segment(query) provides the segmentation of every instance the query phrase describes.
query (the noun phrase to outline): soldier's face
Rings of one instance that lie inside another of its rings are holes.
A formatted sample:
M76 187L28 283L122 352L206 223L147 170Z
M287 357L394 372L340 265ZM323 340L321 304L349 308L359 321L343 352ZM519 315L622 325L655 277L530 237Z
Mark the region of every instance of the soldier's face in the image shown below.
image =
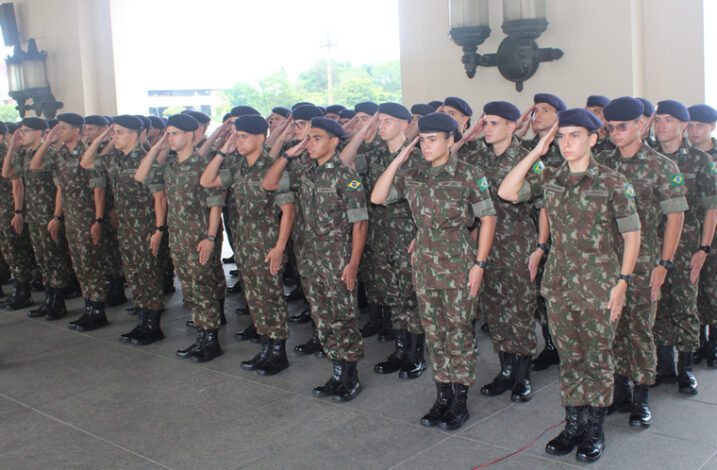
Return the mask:
M659 142L665 142L677 139L681 139L684 134L686 123L679 120L668 114L655 115L654 124L655 136Z
M534 106L532 126L532 130L537 133L550 129L557 121L557 110L552 106L546 103L539 103Z
M59 128L59 140L63 143L67 143L71 142L76 139L79 139L81 133L81 129L73 126L61 120L57 125Z
M706 143L710 141L711 137L711 133L714 131L716 126L714 122L710 124L694 121L689 121L687 129L688 133L688 137L691 143L695 145L701 145Z
M641 140L641 133L642 127L639 119L632 121L611 121L607 122L606 127L610 139L616 147L623 148L631 145Z
M567 126L559 128L556 138L563 158L569 162L580 160L588 155L591 147L595 145L597 141L597 134L588 132L585 128L576 126Z
M41 138L43 134L43 130L35 130L29 127L23 125L15 132L20 132L22 136L21 145L27 147L31 147L35 145Z
M133 150L137 143L138 132L116 124L114 126L114 132L112 138L113 145L119 150L125 152Z
M406 129L408 125L408 122L380 112L378 119L378 131L382 140L389 141L401 135Z
M273 132L278 128L282 126L286 121L286 118L276 113L272 113L267 120L269 127L270 131Z
M294 138L297 140L303 140L307 135L308 130L310 129L310 125L309 121L303 120L297 120L293 122L294 132Z
M264 138L262 135L258 135L250 134L246 132L242 131L238 131L235 133L236 137L236 148L240 155L245 156L250 154L261 148L263 146Z
M359 128L363 127L366 123L366 122L372 118L372 115L362 112L357 112L356 116L358 123L358 128Z
M91 142L100 135L107 127L100 127L96 125L90 124L84 124L82 132L82 138L87 142Z
M453 137L448 138L445 132L436 132L434 133L420 133L419 136L420 147L425 160L431 163L444 157L449 153L450 146L453 144Z
M484 134L486 143L493 144L506 141L511 138L516 126L515 122L507 120L499 116L493 115L486 115L485 118Z
M345 118L340 118L339 121L342 126L347 124L350 120L351 119Z
M604 108L600 106L588 106L590 107L586 107L586 109L596 115L601 121L605 122L603 111Z
M193 132L185 132L180 129L173 126L169 126L166 131L170 149L174 151L184 150L187 146L191 146L193 137Z
M444 112L452 117L458 122L459 126L458 125L459 130L464 131L470 118L470 117L464 114L456 108L449 106L443 105L440 112Z
M314 128L309 128L307 135L307 150L311 159L320 160L331 156L334 154L339 141L338 137L332 137L329 133L322 129Z
M340 121L340 117L338 114L334 113L327 113L325 116L326 118L331 119L338 122Z

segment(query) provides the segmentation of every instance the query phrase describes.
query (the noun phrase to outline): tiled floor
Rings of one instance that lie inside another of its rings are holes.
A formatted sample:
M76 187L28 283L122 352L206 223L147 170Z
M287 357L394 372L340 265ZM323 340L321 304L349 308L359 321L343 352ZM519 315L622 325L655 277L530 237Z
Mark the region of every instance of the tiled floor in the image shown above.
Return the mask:
M310 388L327 380L331 368L328 360L290 355L291 367L278 376L266 378L240 369L239 361L253 356L258 346L234 341L231 334L248 323L248 317L233 315L239 297L228 298L229 325L220 332L225 355L203 366L175 358L175 350L192 342L193 333L183 325L188 316L181 307L181 293L170 296L164 322L165 340L143 348L120 344L116 336L131 329L135 319L125 313L125 306L109 309L110 327L86 334L66 330L65 321L28 320L24 311L0 313L0 469L133 468L211 469L218 468L304 469L322 468L333 469L470 469L510 453L537 440L532 447L489 468L514 469L565 468L581 466L572 455L556 458L543 453L544 444L560 430L542 431L562 421L563 410L559 402L556 369L533 374L536 396L527 404L513 404L508 396L488 398L471 389L469 403L472 418L458 433L422 428L417 421L433 402L434 386L429 373L415 381L403 381L394 376L378 376L371 371L374 363L388 355L392 345L366 340L366 359L359 364L364 391L355 401L343 405L312 397ZM649 430L637 431L629 428L626 414L607 417L607 449L602 459L589 468L652 469L717 469L717 372L697 366L700 394L692 399L679 396L675 387L652 389L651 401L655 422ZM479 332L482 347L478 367L478 384L486 383L496 374L497 358L489 349L489 337ZM292 326L289 348L309 338L309 325ZM79 315L80 298L70 301L71 317Z

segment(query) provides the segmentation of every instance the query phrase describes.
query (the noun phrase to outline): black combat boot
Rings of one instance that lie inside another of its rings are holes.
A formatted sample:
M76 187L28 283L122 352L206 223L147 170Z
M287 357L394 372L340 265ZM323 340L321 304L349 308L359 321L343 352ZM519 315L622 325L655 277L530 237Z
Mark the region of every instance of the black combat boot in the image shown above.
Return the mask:
M691 352L678 352L678 379L679 393L691 395L697 395L698 391L697 389L698 385L696 378L694 374L692 365L693 353Z
M416 334L408 333L407 352L406 359L401 367L399 374L399 377L403 379L414 379L420 377L427 367L424 355L425 339L425 334Z
M112 307L116 306L121 305L127 302L127 298L125 294L124 283L124 278L120 277L112 278L107 281L106 286L107 291L106 298L106 302L108 306Z
M369 318L367 322L360 330L362 337L367 338L375 335L379 332L381 328L381 324L383 316L383 309L381 306L374 304L369 304L368 311Z
M586 407L587 413L585 431L582 442L579 444L576 455L576 460L584 462L595 462L600 458L602 453L605 448L605 443L603 427L606 414L607 408L603 407Z
M333 371L332 375L324 385L315 387L312 391L312 394L317 397L321 398L335 395L336 392L341 382L340 380L344 373L344 361L336 360L332 361L333 367Z
M176 292L176 289L174 285L174 270L168 270L163 273L163 294L168 295Z
M85 298L84 301L84 307L83 314L77 319L73 321L68 322L67 327L72 330L77 330L80 325L83 325L88 322L89 318L89 313L91 309L89 300Z
M467 407L467 395L469 390L469 386L455 383L453 386L454 397L450 404L448 409L438 423L439 427L445 430L458 430L470 417Z
M545 348L536 358L532 363L532 369L536 371L544 370L552 365L556 365L560 363L558 353L555 347L550 334L548 325L544 323L541 327L545 343Z
M196 332L196 338L194 343L187 347L176 351L176 354L178 357L186 359L191 357L193 353L201 348L205 340L205 330L199 329Z
M566 422L564 430L556 437L548 442L545 448L545 452L552 455L565 455L571 452L583 439L585 428L585 411L586 407L566 407L565 412L566 416L565 420Z
M299 300L305 300L305 295L302 288L301 284L297 284L288 294L285 294L285 298L287 302L291 302Z
M62 292L65 299L70 299L82 296L82 291L79 282L74 274L73 274L70 281L66 287L62 288Z
M480 389L480 393L487 396L497 396L512 388L514 384L514 363L515 355L511 353L500 351L499 356L501 368L500 372L490 384L485 385Z
M83 323L77 325L74 329L77 331L84 331L84 332L96 330L109 324L105 311L105 302L100 302L88 301L89 303L87 314L87 320Z
M298 313L288 316L288 321L292 323L299 324L308 323L311 319L311 314L310 309L308 306Z
M344 365L340 382L333 396L334 401L343 402L347 402L353 400L362 391L362 386L358 378L357 362L343 361Z
M391 316L389 307L384 307L381 320L381 324L378 332L377 341L392 341L394 338L394 331L392 327Z
M240 362L240 367L245 370L251 370L249 371L257 370L261 363L263 363L269 357L271 345L271 340L266 336L260 336L260 347L258 353L251 359L244 361Z
M44 301L40 307L36 309L31 309L27 315L28 317L33 318L45 317L50 311L50 306L52 302L52 290L48 285L45 289L45 296Z
M662 384L673 384L677 382L677 375L675 371L674 350L673 346L657 346L657 371L656 380L654 386Z
M120 342L125 343L131 343L133 339L143 334L144 330L146 330L147 316L147 310L142 308L137 308L137 324L130 332L122 334L119 337Z
M394 341L395 345L394 350L388 357L386 360L375 364L374 371L379 374L390 374L399 370L405 361L407 353L406 348L407 330L396 330L394 333Z
M514 355L515 360L514 369L514 384L512 388L511 400L517 402L528 402L532 397L532 388L530 378L531 356Z
M64 291L62 288L50 288L50 303L49 310L44 318L48 321L53 321L58 320L62 318L67 314L67 310L65 302Z
M211 329L209 330L205 330L204 336L204 340L199 347L191 352L192 361L201 363L210 361L223 353L218 340L218 329Z
M651 411L648 405L648 393L649 387L645 385L634 384L634 388L632 408L629 420L630 426L647 428L651 426L652 420Z
M289 364L285 347L286 339L275 339L271 341L271 345L268 358L257 367L257 374L267 376L274 375L289 367Z
M311 339L305 343L295 346L294 350L295 354L302 356L309 355L313 354L319 357L325 357L325 354L321 345L317 329L314 326Z
M630 386L631 384L630 380L625 376L616 374L614 377L614 390L612 403L608 408L607 414L611 414L616 411L623 413L630 412L633 407L633 393Z
M261 339L252 320L248 327L241 331L236 332L234 335L234 339L240 342L247 341L257 342Z
M706 359L707 359L707 367L712 368L717 368L717 333L711 333L708 343ZM712 330L712 327L709 328Z
M699 347L695 352L693 356L693 364L700 364L703 359L707 357L708 353L708 326L700 323L699 334Z
M131 339L132 344L139 345L148 345L165 338L162 329L161 331L160 323L162 311L160 310L144 310L146 315L145 326L136 336Z
M437 395L436 399L429 412L422 417L420 421L421 425L428 427L432 427L438 425L449 408L453 398L453 388L451 383L437 382L436 380Z
M12 295L4 305L3 307L8 310L17 310L25 308L32 305L31 292L30 283L23 283L15 281Z

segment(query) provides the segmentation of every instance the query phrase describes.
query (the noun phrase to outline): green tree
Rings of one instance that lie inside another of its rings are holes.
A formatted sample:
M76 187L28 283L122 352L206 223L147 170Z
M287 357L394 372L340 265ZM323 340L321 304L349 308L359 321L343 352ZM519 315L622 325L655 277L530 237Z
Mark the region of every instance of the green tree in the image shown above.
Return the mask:
M15 104L5 103L7 104L0 104L0 121L7 122L14 122L21 120Z

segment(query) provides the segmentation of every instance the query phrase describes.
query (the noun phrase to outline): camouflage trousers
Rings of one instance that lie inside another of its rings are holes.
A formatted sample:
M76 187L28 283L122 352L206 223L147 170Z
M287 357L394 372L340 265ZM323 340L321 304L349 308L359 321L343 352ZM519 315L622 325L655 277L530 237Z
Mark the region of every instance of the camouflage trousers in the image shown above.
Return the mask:
M708 257L702 269L700 276L698 298L698 308L701 324L710 326L711 331L710 334L717 334L717 253L711 253Z
M283 284L281 271L275 275L271 274L267 265L250 266L242 262L242 280L247 302L252 319L259 335L268 337L272 339L288 339L289 331L287 317L287 306L283 291Z
M70 256L78 280L85 299L95 302L105 302L106 289L105 284L106 279L104 265L105 259L104 242L101 238L99 245L93 245L90 233L90 227L93 221L82 217L72 217L66 210L66 233Z
M433 377L435 381L446 383L456 383L471 386L475 383L475 375L476 359L473 347L473 329L472 322L474 315L476 299L470 299L470 290L466 287L461 289L417 289L418 305L433 373Z
M657 310L657 302L651 302L650 273L635 273L630 287L627 292L627 299L618 323L613 344L613 350L615 365L615 372L620 375L625 376L637 384L646 385L654 384L656 376L656 350L653 331Z
M153 255L150 248L149 240L154 230L139 230L133 227L126 227L121 220L118 231L122 265L124 269L124 274L132 293L134 304L139 308L157 311L164 309L161 268L158 258Z
M695 352L699 346L699 328L700 320L697 306L698 286L690 281L690 266L692 251L683 247L693 245L687 240L682 240L674 259L674 266L668 274L665 283L662 287L662 297L659 303L653 332L657 346L675 346L679 352Z
M115 279L123 277L123 270L119 239L118 238L118 231L107 219L102 228L102 237L104 241L104 255L105 253L104 262L105 275L107 279Z
M7 263L9 265L12 277L18 282L25 283L30 282L32 275L32 250L29 233L29 229L26 223L20 235L17 234L8 221L0 229L0 248Z
M614 328L609 319L610 313L607 309L591 309L579 308L565 301L555 301L551 299L548 303L548 320L551 334L560 358L560 389L562 405L574 407L582 406L607 407L612 403L614 384L613 355L612 350Z
M528 270L516 266L515 270L500 269L492 270L486 273L483 288L480 295L480 308L485 314L494 348L496 352L500 351L518 354L522 356L531 356L536 353L537 345L534 316L536 308L536 299L534 287Z
M29 226L31 240L37 263L39 267L44 281L49 287L56 288L63 288L68 286L72 281L73 274L67 242L64 225L60 229L57 241L53 241L47 228L47 223L38 222Z
M201 265L195 243L189 243L170 232L170 246L172 255L178 275L185 303L190 310L195 327L206 330L218 329L220 325L220 310L223 305L226 287L226 283L221 262L221 236L217 237L214 249L206 265Z

